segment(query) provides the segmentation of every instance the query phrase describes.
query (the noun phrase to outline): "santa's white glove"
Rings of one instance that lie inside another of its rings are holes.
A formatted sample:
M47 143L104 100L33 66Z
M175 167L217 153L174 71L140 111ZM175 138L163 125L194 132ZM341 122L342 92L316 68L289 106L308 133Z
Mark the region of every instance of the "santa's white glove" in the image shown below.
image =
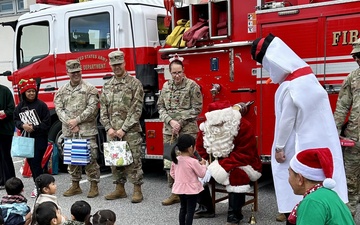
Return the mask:
M211 174L209 170L207 170L205 176L202 178L198 178L199 180L202 184L203 185L209 182L211 178Z

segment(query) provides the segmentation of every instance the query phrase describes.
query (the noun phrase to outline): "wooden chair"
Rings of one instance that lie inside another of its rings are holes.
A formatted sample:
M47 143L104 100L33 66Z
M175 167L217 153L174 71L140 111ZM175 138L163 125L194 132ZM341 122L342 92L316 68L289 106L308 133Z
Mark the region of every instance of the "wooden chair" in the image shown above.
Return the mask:
M227 193L227 191L224 186L217 183L216 182L212 177L209 183L211 187L211 192L213 207L215 211L215 207L216 203L220 202L226 199L228 199L228 195L227 194L224 196L217 198L216 199L216 194L217 192L222 193ZM250 204L254 203L254 211L258 211L258 183L256 180L255 182L251 182L250 185L253 186L253 192L246 193L246 196L250 196L253 197L247 200L246 199L244 206Z

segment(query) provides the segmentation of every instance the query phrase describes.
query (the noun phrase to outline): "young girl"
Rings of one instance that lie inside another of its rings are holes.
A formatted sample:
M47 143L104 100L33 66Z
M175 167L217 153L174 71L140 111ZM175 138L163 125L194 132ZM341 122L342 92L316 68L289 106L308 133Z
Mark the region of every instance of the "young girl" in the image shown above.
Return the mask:
M21 101L15 109L14 114L14 121L16 126L21 132L25 131L31 135L29 136L35 139L35 143L34 158L27 158L30 168L34 182L37 177L43 173L43 169L41 166L41 162L45 152L48 145L48 133L51 123L50 113L48 108L46 104L42 101L37 98L37 92L38 94L37 86L35 80L31 79L27 80L21 79L18 85L19 91L21 95ZM37 197L36 188L31 192L31 197Z
M37 206L36 207L34 211L32 216L32 220L31 224L34 225L57 225L61 224L62 218L60 211L57 206L54 202L47 201L42 203Z
M55 178L51 175L47 174L43 174L39 176L38 176L35 181L38 194L39 193L35 201L35 208L41 203L49 201L54 203L60 211L61 213L61 208L58 203L57 198L55 195L56 193L57 187L55 183ZM66 217L62 215L62 223L66 222Z
M107 209L103 210L100 210L96 212L93 216L92 225L115 225L116 219L116 215L112 210L108 210Z
M184 134L179 137L176 145L172 150L171 155L173 163L172 163L170 171L170 175L174 178L175 182L172 188L172 193L179 195L180 199L181 206L179 216L179 221L180 225L192 225L197 199L198 194L203 190L203 185L198 179L198 177L203 178L206 173L206 165L201 165L198 160L194 158L194 152L195 140L192 136L187 134ZM180 153L177 157L176 150L176 146Z

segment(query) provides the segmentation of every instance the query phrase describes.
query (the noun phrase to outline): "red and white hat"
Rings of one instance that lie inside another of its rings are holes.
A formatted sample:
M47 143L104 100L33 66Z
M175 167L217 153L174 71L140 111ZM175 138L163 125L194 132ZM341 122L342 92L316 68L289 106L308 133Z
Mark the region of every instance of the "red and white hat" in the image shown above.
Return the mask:
M333 175L334 165L331 151L327 148L316 148L314 149L310 149L304 150L300 152L293 157L290 162L290 166L293 171L300 174L304 177L310 180L315 181L323 181L323 186L326 188L331 189L335 187L336 183L332 178Z

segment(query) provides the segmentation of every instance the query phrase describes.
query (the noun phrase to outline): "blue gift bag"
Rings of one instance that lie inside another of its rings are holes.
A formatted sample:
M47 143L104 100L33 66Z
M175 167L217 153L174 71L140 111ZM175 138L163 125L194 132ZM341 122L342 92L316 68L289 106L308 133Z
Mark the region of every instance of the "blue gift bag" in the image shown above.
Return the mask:
M13 157L32 158L34 157L34 138L22 136L13 136L11 150L11 156Z
M65 138L64 145L64 164L79 165L86 165L90 163L90 140L88 139L74 138Z

